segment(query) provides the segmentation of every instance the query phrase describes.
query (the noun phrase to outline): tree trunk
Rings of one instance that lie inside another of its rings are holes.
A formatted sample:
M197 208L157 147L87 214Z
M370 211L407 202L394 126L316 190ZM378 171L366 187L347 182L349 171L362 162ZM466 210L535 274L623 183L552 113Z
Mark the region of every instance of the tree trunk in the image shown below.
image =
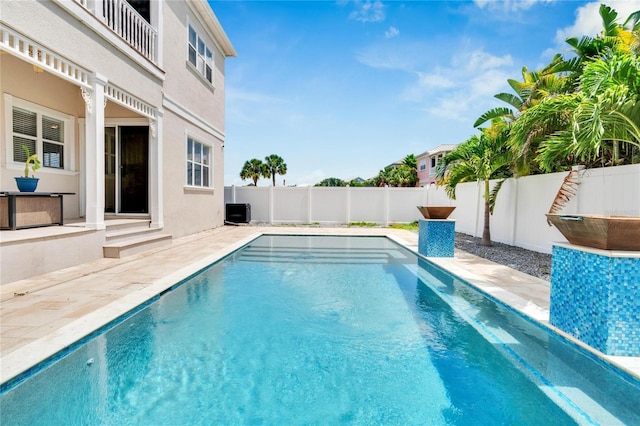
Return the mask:
M274 188L276 185L276 180L275 173L273 173L272 176L272 181Z
M489 187L489 181L488 178L485 182L485 191L484 199L485 203L484 216L484 225L481 244L483 246L493 246L491 239L490 230L490 205L489 198L490 194Z

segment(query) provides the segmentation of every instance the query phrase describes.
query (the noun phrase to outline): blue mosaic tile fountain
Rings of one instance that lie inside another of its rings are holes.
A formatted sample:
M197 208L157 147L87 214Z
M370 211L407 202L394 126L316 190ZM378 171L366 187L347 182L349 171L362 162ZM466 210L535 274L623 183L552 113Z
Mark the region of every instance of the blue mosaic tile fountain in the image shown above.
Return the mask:
M640 252L627 252L591 249L575 245L553 245L552 259L550 323L607 355L626 356L640 356Z
M419 219L418 242L418 250L420 254L429 257L454 257L455 229L455 221L443 219Z

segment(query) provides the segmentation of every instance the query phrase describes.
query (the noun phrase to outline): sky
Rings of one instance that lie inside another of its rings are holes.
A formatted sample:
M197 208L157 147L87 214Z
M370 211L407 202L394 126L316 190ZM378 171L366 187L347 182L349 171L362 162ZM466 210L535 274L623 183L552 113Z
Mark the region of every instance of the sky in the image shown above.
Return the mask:
M225 60L226 117L225 122L225 185L246 185L239 175L245 161L274 154L281 156L287 166L287 174L276 176L276 185L313 185L330 176L348 180L356 177L371 178L386 166L411 154L418 155L439 145L461 143L478 132L472 125L482 113L495 107L508 105L494 98L496 93L511 92L506 79L521 80L523 66L533 71L547 65L555 53L571 54L565 39L572 36L597 35L602 28L598 2L566 0L350 1L209 1L238 55ZM633 12L640 9L640 0L605 1L616 10L621 24ZM258 186L271 185L271 178L258 180Z

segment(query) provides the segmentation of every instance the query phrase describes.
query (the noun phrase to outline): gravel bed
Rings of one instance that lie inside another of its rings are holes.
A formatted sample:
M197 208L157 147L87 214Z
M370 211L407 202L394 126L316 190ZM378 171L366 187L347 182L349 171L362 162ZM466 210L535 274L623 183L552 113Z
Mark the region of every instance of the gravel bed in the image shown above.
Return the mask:
M494 246L487 247L480 245L481 239L466 234L456 233L455 247L469 253L512 268L550 282L551 262L551 255L528 250L522 248L494 242Z

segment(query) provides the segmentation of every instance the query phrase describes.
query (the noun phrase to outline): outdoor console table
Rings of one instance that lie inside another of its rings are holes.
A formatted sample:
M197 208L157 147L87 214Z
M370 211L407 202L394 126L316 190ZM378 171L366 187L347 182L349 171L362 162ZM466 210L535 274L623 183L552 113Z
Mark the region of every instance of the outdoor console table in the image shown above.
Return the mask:
M12 229L10 230L56 225L63 225L63 195L74 195L74 193L58 192L54 193L44 192L3 192L0 192L0 229Z

